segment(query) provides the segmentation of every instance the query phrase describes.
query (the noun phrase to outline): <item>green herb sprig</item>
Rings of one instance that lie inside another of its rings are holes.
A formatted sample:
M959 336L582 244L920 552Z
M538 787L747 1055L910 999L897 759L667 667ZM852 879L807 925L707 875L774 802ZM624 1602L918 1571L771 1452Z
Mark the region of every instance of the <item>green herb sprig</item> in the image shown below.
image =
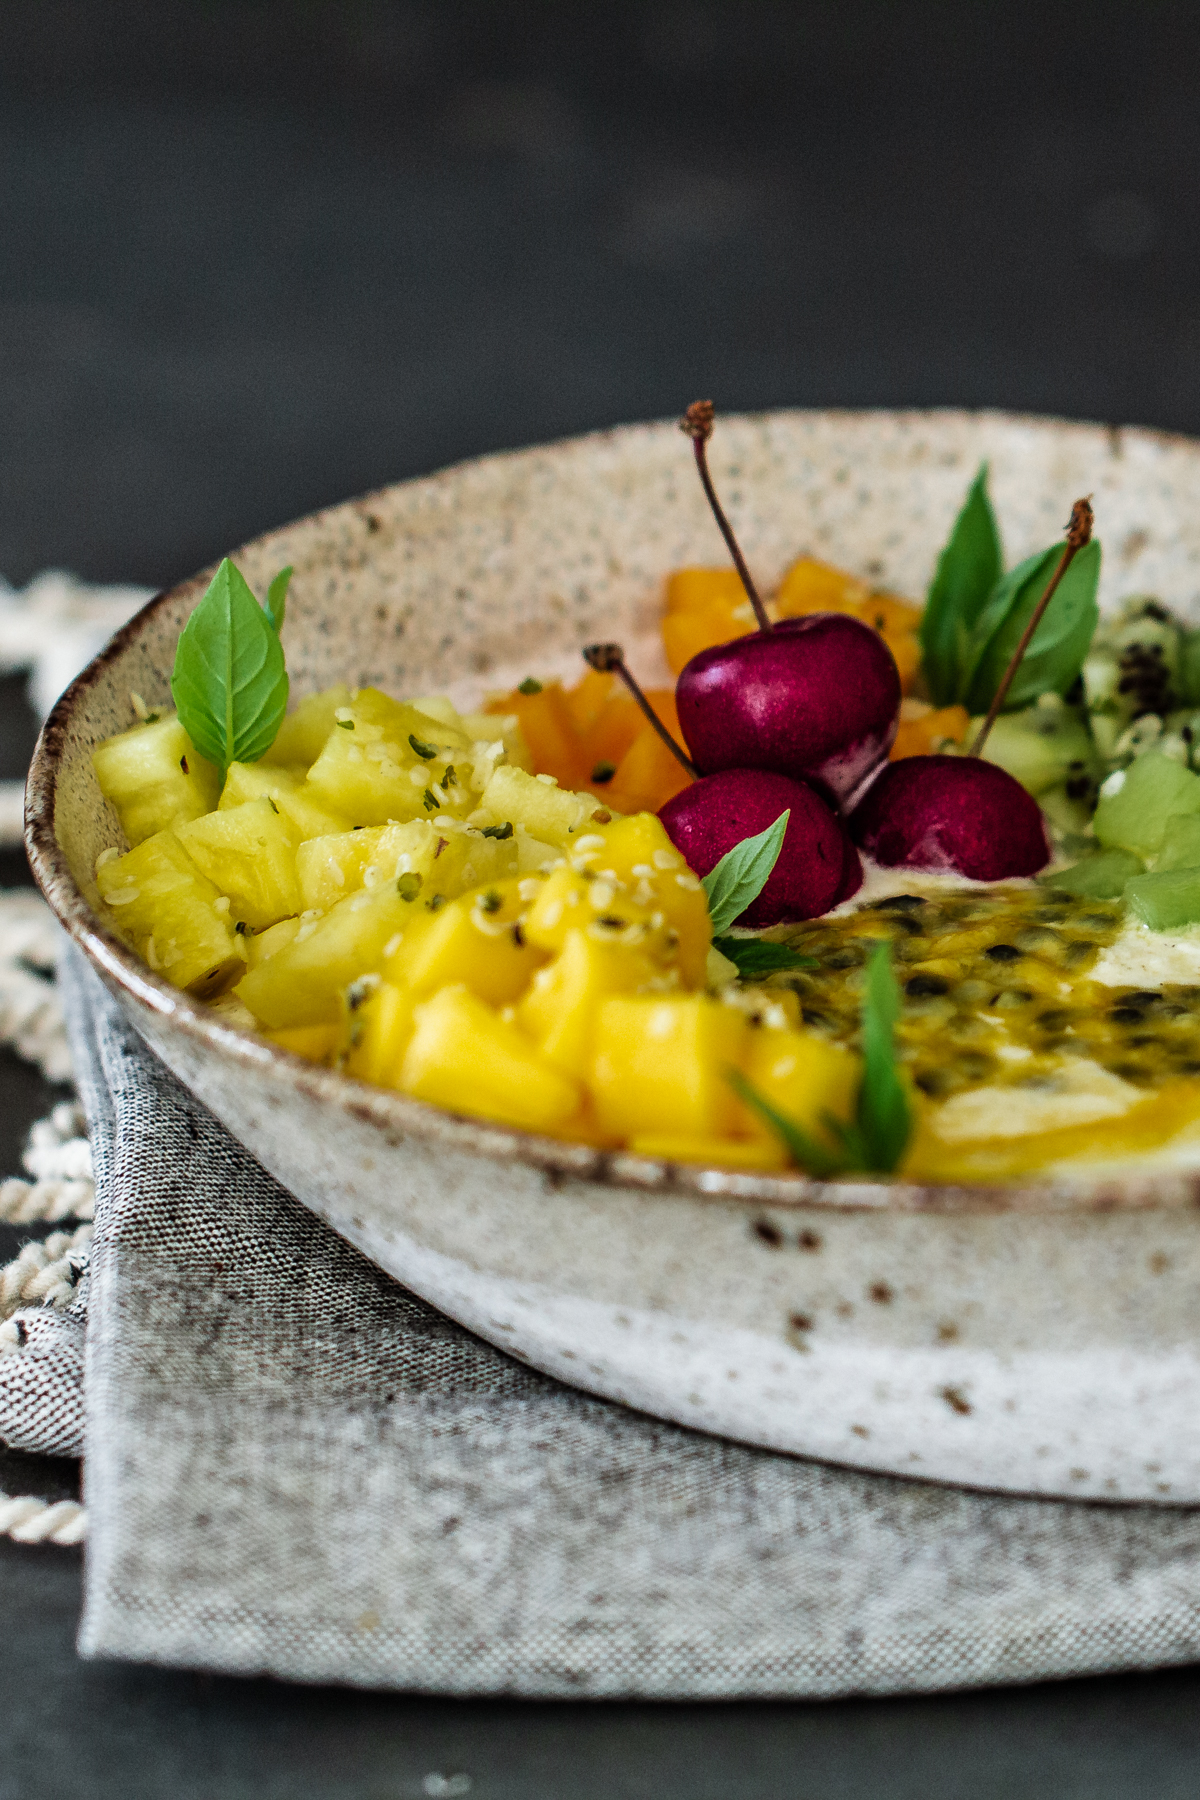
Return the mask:
M772 974L795 969L814 969L820 966L817 960L794 950L791 945L749 937L736 937L729 935L721 935L713 938L713 947L737 966L739 978L744 981L755 981Z
M819 1180L854 1172L891 1173L897 1168L913 1133L912 1107L896 1064L894 1030L901 1011L900 993L891 964L890 944L881 941L868 962L862 1013L863 1070L853 1120L849 1125L827 1114L821 1120L838 1145L832 1150L812 1139L795 1121L776 1107L740 1071L731 1071L728 1077L738 1095L777 1133L797 1165Z
M937 563L920 626L924 673L933 703L941 708L958 700L963 668L968 656L972 629L1003 572L1001 543L987 487L988 469L984 462L978 472Z
M707 895L714 937L724 933L757 897L768 880L780 853L790 816L790 808L764 831L741 841L726 853L701 882Z
M266 611L261 607L237 568L226 557L180 635L170 686L181 723L199 753L225 775L231 762L257 762L271 746L286 712L289 685L278 628L283 619L290 570L281 571L272 583Z

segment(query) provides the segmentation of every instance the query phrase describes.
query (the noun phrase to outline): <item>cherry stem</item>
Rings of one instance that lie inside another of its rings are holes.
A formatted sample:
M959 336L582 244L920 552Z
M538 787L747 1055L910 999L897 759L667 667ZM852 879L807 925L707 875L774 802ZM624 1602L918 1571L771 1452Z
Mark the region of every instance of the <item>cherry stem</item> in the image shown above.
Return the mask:
M718 499L707 463L706 445L713 429L715 410L712 401L697 401L690 405L680 422L680 429L692 438L697 468L709 504L729 550L754 611L760 631L771 631L771 623L731 526Z
M626 665L622 646L614 643L602 643L584 647L582 654L589 667L598 672L617 674L624 683L639 707L660 738L691 778L698 778L699 772L654 711L650 703Z
M1046 588L1025 629L995 694L984 722L968 754L973 757L979 756L996 721L1020 664L1048 606L1077 552L1090 542L1094 520L1090 499L1086 497L1075 501L1067 529L1064 551Z

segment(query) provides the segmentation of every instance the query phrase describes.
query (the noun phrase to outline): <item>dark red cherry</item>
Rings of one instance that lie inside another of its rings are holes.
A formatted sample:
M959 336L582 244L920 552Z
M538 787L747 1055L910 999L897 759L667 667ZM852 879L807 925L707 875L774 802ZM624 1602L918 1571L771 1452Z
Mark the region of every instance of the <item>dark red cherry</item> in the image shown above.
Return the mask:
M703 777L671 799L658 813L667 833L695 873L706 876L724 855L744 839L766 830L785 811L791 811L779 857L762 891L738 920L739 925L760 928L779 923L816 917L856 891L863 878L858 855L839 820L810 786L782 775L756 769L736 769Z
M902 759L885 768L849 819L850 830L859 847L882 866L954 872L983 882L1031 876L1047 864L1051 854L1040 808L1023 787L1000 766L973 757L932 755Z
M680 725L695 764L706 774L725 769L759 768L814 781L840 805L849 803L888 753L896 733L900 702L900 679L893 655L877 632L848 614L820 613L784 620L770 628L700 651L682 670L675 689Z

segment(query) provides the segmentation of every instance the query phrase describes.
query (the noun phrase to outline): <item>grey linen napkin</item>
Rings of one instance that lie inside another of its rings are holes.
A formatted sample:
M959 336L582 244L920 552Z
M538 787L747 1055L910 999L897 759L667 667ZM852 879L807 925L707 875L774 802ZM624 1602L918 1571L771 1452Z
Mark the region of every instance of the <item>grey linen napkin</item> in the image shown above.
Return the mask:
M97 1236L87 1299L85 1493L90 1515L82 1653L219 1670L463 1694L634 1697L821 1696L925 1690L1185 1662L1200 1654L1200 1511L1074 1504L986 1496L826 1467L721 1442L586 1397L533 1373L441 1317L361 1257L269 1178L147 1051L85 964L70 951L62 976L78 1076L95 1143Z

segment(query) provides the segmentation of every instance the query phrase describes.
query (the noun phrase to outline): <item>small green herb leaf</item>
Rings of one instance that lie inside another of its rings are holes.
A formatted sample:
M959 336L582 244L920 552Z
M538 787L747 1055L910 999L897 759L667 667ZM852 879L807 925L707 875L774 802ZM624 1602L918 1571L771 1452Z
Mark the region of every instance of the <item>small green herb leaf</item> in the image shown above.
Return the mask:
M289 565L281 569L271 582L268 591L266 610L277 634L281 632L284 622L289 585L293 572L293 567Z
M702 883L708 898L713 933L722 934L758 896L772 872L781 850L791 810L784 812L773 824L761 833L743 840L721 858Z
M987 464L982 464L938 561L920 627L924 672L934 705L943 706L956 701L965 669L972 630L1003 571L1001 547L995 518L987 490Z
M789 945L751 938L741 938L723 935L713 939L713 947L737 966L739 977L743 980L756 980L766 975L790 969L811 969L819 966L816 959L800 954Z
M431 812L437 811L439 806L439 801L433 793L431 789L427 787L424 791L423 796L423 802L425 810Z
M287 709L288 682L279 635L236 567L225 558L179 638L171 686L180 720L199 753L224 773L232 761L258 761L272 743Z
M829 1151L810 1137L787 1115L779 1111L738 1069L729 1069L728 1079L738 1096L760 1116L777 1134L798 1166L817 1179L826 1179L846 1171L848 1164L845 1156Z
M398 876L397 881L397 891L400 897L407 902L413 902L419 893L423 884L423 878L419 873L409 872Z
M867 966L862 1022L863 1077L858 1098L855 1121L861 1141L861 1166L871 1171L890 1173L897 1167L912 1133L912 1117L908 1097L896 1067L894 1028L901 1011L900 991L891 965L891 944L882 941L874 951Z
M487 826L482 828L481 835L498 840L507 840L513 836L513 826L511 822L506 822L500 825Z
M1005 701L1005 711L1024 707L1046 692L1066 693L1081 670L1099 619L1096 597L1101 561L1100 542L1093 539L1071 562L1018 667ZM1022 635L1062 556L1064 546L1061 542L1025 560L999 582L975 624L961 697L972 714L985 714L1015 652Z
M438 754L437 747L419 740L414 734L410 733L408 739L409 744L416 755L424 760L433 760Z
M542 689L542 683L535 678L531 676L525 678L519 685L517 691L523 695L530 696L540 693Z
M616 765L610 761L601 760L594 765L591 774L592 781L598 784L606 783L612 779L616 772Z

